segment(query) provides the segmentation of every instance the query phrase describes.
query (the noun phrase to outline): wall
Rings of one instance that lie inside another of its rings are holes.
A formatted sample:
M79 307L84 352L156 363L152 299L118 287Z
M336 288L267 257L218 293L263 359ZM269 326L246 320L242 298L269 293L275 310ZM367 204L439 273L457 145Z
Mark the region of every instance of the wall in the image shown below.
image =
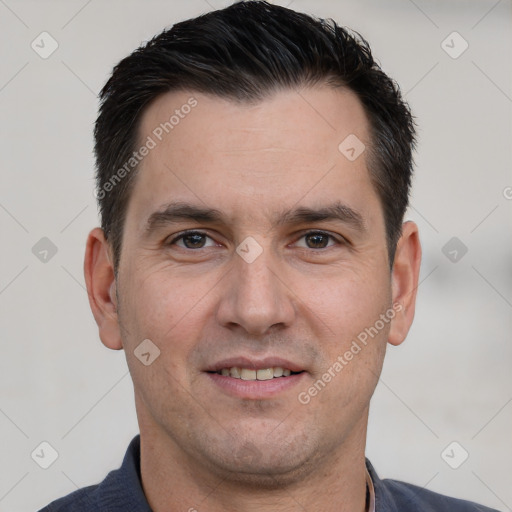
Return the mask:
M321 16L328 16L362 33L369 40L384 70L398 81L418 120L419 136L413 197L408 217L419 224L424 252L416 318L406 344L389 348L382 377L372 402L367 451L380 476L402 479L433 490L481 502L501 510L512 510L511 461L512 392L511 365L512 252L511 85L512 7L510 0L437 1L433 0L297 0L278 3ZM108 470L118 467L130 439L138 432L133 403L133 391L123 353L109 351L100 343L85 291L82 267L86 233L98 223L93 188L92 130L97 108L96 96L117 61L167 25L229 3L211 0L147 1L39 1L7 0L0 2L0 29L3 41L0 74L1 133L0 212L2 243L0 274L0 301L2 342L0 404L0 510L12 512L35 510L53 499L102 479ZM58 451L58 459L45 471L29 456L45 440ZM54 44L47 36L37 37L46 30L59 46L46 60L31 48L32 41L40 53L49 52ZM469 458L455 470L447 464L458 465L467 451Z

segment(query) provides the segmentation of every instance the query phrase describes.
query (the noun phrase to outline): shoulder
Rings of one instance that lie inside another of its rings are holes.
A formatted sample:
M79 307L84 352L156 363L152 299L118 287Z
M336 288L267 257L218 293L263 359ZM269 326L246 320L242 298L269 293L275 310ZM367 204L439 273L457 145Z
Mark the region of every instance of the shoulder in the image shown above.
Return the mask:
M95 495L97 495L98 484L80 489L54 501L39 511L40 512L71 512L92 511L97 510L97 501Z
M396 509L402 511L410 510L416 512L499 512L494 509L488 508L473 502L454 498L437 493L414 485L394 480L386 479L381 481L381 492L376 494L376 506L377 512L379 512L379 494L381 495L381 500L387 501L391 499L395 508L389 508L390 511Z
M144 495L140 478L140 436L137 435L129 445L122 464L120 468L110 471L104 480L100 483L79 489L51 503L38 512L119 512L129 510L133 512L150 512L150 508Z
M381 480L378 476L370 461L366 458L366 465L374 486L375 500L375 508L376 512L490 512L498 512L497 510L486 507L473 502L454 498L437 493L418 486L400 481L389 479L385 479Z

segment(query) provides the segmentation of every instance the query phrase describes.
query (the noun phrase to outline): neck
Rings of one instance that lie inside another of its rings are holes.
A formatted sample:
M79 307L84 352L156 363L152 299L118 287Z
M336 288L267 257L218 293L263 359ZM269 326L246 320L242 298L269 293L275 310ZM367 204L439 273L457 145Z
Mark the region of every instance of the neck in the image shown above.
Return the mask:
M321 510L327 512L366 512L366 472L364 455L366 432L366 422L354 429L355 434L341 446L333 449L329 455L317 461L314 466L295 475L273 475L269 474L259 481L252 479L241 480L239 475L224 474L183 452L169 436L158 426L139 417L141 436L141 475L144 492L152 510L156 512L179 510L194 512L234 512L240 510L250 512L268 509L278 512L291 512L309 510Z

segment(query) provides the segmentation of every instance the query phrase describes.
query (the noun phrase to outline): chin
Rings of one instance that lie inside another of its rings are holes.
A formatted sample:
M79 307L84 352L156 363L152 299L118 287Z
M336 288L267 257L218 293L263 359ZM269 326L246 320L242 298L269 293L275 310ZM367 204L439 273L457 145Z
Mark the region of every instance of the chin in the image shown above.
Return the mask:
M296 463L277 461L271 456L268 460L264 460L242 462L235 460L230 460L222 461L223 471L231 482L241 484L247 487L252 488L271 490L286 487L302 481L308 474L313 472L313 464L307 461L303 461Z
M318 452L312 444L312 439L307 440L304 435L300 435L289 433L283 438L269 440L266 434L248 437L248 441L239 438L235 442L234 438L224 439L225 443L219 443L212 453L213 443L202 447L203 451L202 458L210 461L215 471L225 476L228 480L249 486L270 489L291 485L304 479L305 475L314 472L317 462L314 454ZM225 449L220 448L223 444Z

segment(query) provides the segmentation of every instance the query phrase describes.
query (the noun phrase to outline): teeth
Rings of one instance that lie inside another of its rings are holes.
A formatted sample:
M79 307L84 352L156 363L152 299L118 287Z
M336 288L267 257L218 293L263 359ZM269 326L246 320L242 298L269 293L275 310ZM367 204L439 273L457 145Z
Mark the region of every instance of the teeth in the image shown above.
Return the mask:
M263 369L257 370L256 375L257 380L269 380L273 378L274 376L272 368L268 368L270 369Z
M244 380L256 380L257 376L257 374L256 370L247 369L243 368L241 371L241 379Z
M222 368L218 373L222 375L249 381L260 380L271 380L272 378L283 377L291 376L291 370L280 367L276 367L257 370L237 367L233 367L229 368Z
M274 377L279 377L283 376L283 368L279 367L274 367L273 371L274 375Z
M232 368L228 370L231 377L236 378L241 378L240 369L241 368L236 367L232 367Z

